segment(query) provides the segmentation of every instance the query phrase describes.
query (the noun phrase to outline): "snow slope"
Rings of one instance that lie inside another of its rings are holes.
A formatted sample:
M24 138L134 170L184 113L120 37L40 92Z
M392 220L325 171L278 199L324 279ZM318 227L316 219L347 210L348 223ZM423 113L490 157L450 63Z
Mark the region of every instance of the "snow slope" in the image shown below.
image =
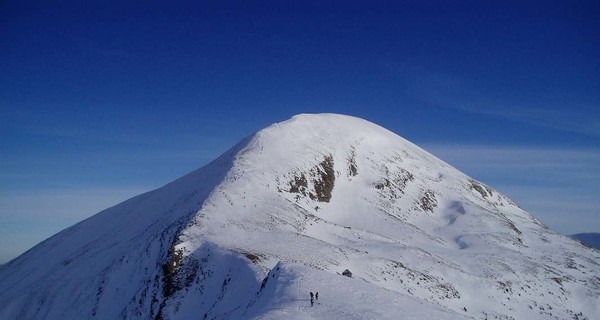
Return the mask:
M394 133L361 119L333 114L299 115L262 130L238 144L210 164L163 187L121 203L59 233L0 268L0 319L79 319L83 318L186 319L600 319L600 253L554 232L497 191L465 175ZM310 308L309 291L320 291L320 302ZM352 279L340 275L346 268L353 272Z

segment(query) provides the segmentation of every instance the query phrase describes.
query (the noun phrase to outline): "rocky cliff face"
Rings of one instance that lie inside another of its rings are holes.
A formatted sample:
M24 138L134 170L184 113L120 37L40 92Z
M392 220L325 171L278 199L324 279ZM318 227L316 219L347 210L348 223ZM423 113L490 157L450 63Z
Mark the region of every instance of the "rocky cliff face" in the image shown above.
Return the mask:
M0 316L4 318L43 319L73 318L210 319L271 318L324 319L351 318L396 319L400 313L404 318L547 319L594 319L600 317L600 254L552 231L502 194L470 178L425 151L389 131L361 119L338 115L301 115L269 127L243 141L210 164L159 189L124 202L55 235L0 269ZM308 291L319 291L322 301L310 308ZM339 275L347 268L352 272L352 279Z

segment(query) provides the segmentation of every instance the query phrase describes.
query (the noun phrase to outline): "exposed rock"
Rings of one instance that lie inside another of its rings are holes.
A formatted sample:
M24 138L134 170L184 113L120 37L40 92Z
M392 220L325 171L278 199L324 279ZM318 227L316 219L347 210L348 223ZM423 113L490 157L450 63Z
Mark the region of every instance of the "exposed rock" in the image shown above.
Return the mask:
M315 197L317 201L322 202L329 202L331 198L331 194L334 186L335 181L335 177L333 158L330 154L321 162L317 168L319 171L319 173L314 181L315 189Z
M320 202L329 202L331 198L333 189L335 184L335 174L333 157L329 155L306 174L304 172L296 173L289 183L289 188L288 192L298 194L297 199L301 196L307 196L312 200ZM311 178L309 184L309 179L307 179L307 175Z
M180 270L183 258L183 250L177 249L173 246L169 249L168 261L162 266L163 274L163 280L164 282L163 291L165 298L170 296L180 289L181 289L177 282L177 275L179 270Z
M358 170L356 162L356 154L353 150L349 159L348 160L349 163L348 168L348 177L355 176L358 174Z
M387 170L388 176L376 184L375 183L375 188L382 191L384 193L390 198L393 199L400 198L401 195L404 194L404 190L409 182L415 179L413 174L402 167L401 169L395 172L390 172Z
M308 183L304 173L300 173L300 175L295 177L294 176L294 180L290 181L290 187L289 192L294 193L299 193L305 195L307 194L308 187Z
M422 210L433 212L433 209L438 206L437 205L437 201L435 195L435 193L431 190L427 190L420 200L420 206Z
M483 198L487 198L488 196L492 196L492 190L488 188L484 188L482 185L477 182L473 180L469 180L470 184L470 189L473 190L477 191Z
M250 253L244 253L244 256L250 260L254 263L260 262L261 261L261 257L257 255Z

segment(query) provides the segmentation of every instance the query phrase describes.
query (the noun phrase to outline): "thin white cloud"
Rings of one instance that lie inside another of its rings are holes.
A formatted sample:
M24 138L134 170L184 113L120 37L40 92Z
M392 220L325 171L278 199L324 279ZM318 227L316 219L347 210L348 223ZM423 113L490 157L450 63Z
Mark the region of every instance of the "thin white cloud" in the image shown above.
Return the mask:
M520 204L520 206L542 220L545 223L557 231L566 234L570 234L586 232L600 232L600 198L597 189L592 189L588 191L574 190L558 186L538 187L525 187L512 185L510 186L498 186L507 194Z
M509 106L494 102L489 101L476 104L465 101L466 102L449 104L449 106L471 113L508 119L514 121L524 122L555 129L581 133L592 136L600 136L600 117L596 115L598 106L594 107L582 105L578 105L559 108L555 106L547 106L544 108L534 108L516 105Z
M103 210L141 193L149 191L149 188L139 187L124 188L119 186L115 188L67 189L39 192L21 193L6 193L0 194L0 264L6 262L27 250L43 240L62 230Z
M445 161L471 176L486 183L515 200L521 206L558 232L568 234L582 232L600 232L600 161L600 150L594 149L544 148L509 147L466 145L451 145L429 144L425 148Z
M528 123L536 125L560 130L580 133L591 136L600 137L600 114L597 110L600 106L587 103L571 102L575 98L553 98L547 96L556 95L553 91L546 96L542 96L535 100L531 100L524 104L519 97L510 97L508 93L490 92L482 92L476 84L467 83L459 78L451 75L432 72L412 67L405 81L405 85L410 93L421 101L443 108L449 108L470 113Z
M15 193L3 192L0 196L0 219L4 220L15 217L20 219L26 217L60 219L70 219L75 218L81 220L81 217L89 216L117 203L142 193L150 190L149 188L139 187L120 187L110 188L71 189L59 189L40 191L31 191L27 193ZM42 207L47 210L38 210Z
M505 168L519 168L523 169L538 168L587 169L593 166L600 170L600 149L553 148L496 146L484 145L437 144L430 144L424 143L423 146L431 152L446 160L458 162L462 164L467 164L472 168L480 168L485 169L496 168L500 169Z

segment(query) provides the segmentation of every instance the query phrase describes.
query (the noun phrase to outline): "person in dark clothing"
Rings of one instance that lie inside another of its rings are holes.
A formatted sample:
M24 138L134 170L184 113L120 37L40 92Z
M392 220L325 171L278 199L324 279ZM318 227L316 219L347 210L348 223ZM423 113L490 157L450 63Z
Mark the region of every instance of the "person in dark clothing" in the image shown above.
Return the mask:
M310 298L311 308L314 304L314 295L312 291L310 293Z
M319 294L320 293L316 292L315 297L315 298L318 302L318 298Z

